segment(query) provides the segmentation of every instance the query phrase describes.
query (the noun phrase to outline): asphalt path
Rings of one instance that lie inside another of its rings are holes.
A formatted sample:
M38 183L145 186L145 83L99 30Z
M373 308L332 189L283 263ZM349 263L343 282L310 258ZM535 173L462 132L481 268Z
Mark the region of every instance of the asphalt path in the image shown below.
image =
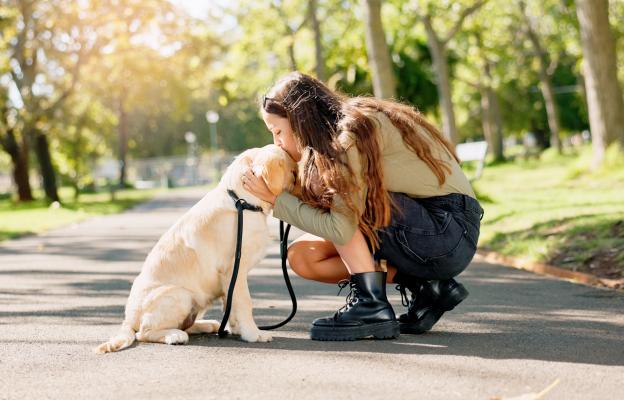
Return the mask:
M269 343L246 343L233 336L221 340L215 335L192 336L187 346L140 343L118 353L97 356L91 350L118 330L131 284L151 247L172 223L204 194L193 189L169 193L121 214L95 218L43 234L0 243L0 399L173 399L254 399L258 398L311 399L459 399L528 398L554 384L543 399L600 399L621 397L624 372L624 295L614 291L588 287L476 260L458 279L470 290L470 296L455 310L446 314L431 332L423 335L405 335L390 341L319 342L308 339L309 323L315 318L330 315L344 303L344 293L336 297L337 287L306 281L291 275L300 306L297 315L288 325L273 332L274 340ZM280 321L289 314L290 301L281 276L277 237L277 220L270 219L274 240L264 261L252 271L250 281L256 321L260 326ZM398 292L387 286L395 311L402 311ZM220 319L218 306L206 317Z

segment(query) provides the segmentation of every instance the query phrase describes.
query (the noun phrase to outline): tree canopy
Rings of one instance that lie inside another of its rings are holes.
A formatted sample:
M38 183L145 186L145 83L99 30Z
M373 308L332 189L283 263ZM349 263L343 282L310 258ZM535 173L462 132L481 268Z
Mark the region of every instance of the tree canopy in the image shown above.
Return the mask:
M210 2L201 16L171 0L84 0L80 1L4 0L0 2L0 107L0 143L5 153L0 157L0 168L11 169L21 199L33 198L28 185L35 166L45 182L46 194L53 199L55 177L78 188L87 184L94 164L99 157L114 157L125 162L129 159L185 153L184 132L193 131L201 148L210 148L210 128L204 116L209 109L220 113L217 145L221 149L234 152L267 143L271 140L258 114L258 99L280 75L294 69L323 78L329 86L351 95L372 95L376 61L382 55L366 41L367 32L376 36L377 47L382 41L391 67L393 94L397 100L412 104L457 141L487 139L497 158L504 159L502 141L533 132L544 146L559 147L573 135L590 128L586 82L588 60L601 60L588 52L605 53L600 47L582 41L583 29L575 1L547 0L422 1L416 0L359 1L353 0L239 0ZM599 5L611 23L606 24L614 42L612 54L616 67L624 65L624 27L624 0L601 1ZM615 141L624 144L624 127L614 124L605 145ZM378 3L381 25L370 31L369 11ZM623 68L616 68L614 84L620 88L624 77Z

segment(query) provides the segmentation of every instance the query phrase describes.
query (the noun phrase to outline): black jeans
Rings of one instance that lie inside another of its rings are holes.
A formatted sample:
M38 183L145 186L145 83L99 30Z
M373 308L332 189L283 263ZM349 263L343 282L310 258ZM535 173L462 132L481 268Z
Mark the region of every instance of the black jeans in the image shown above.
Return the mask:
M458 275L468 266L476 251L483 211L478 201L469 196L457 193L420 199L412 198L402 193L389 192L398 209L393 209L390 225L378 231L380 242L380 250L374 255L378 259L383 259L398 270L394 281L398 283L409 283L415 279L436 280L449 279Z

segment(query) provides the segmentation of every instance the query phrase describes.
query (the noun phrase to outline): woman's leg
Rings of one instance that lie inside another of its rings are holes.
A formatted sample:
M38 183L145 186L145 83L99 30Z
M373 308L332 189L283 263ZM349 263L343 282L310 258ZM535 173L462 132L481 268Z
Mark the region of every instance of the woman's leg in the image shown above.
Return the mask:
M327 283L336 283L344 279L348 279L352 273L371 272L376 269L362 233L358 230L352 239L345 246L336 246L330 241L311 234L304 234L288 247L288 259L292 269L300 276L306 279ZM387 282L391 284L396 271L394 267L388 266Z
M303 278L317 281L325 283L336 283L343 279L348 279L350 275L336 248L332 242L311 234L305 234L300 237L292 244L288 247L288 260L291 267L295 273Z
M309 336L314 340L356 340L372 336L377 339L396 338L400 333L400 327L392 307L387 298L385 284L386 274L375 270L374 262L363 235L357 230L354 236L346 245L338 246L326 240L310 235L301 236L289 249L289 259L292 269L305 278L330 283L335 283L343 279L349 279L350 291L346 298L346 304L330 317L314 319Z

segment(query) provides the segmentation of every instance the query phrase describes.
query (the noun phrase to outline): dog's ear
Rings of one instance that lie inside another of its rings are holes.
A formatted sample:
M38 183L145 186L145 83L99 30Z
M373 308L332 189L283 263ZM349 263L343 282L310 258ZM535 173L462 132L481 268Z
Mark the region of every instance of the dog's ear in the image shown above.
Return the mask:
M285 184L284 179L285 171L284 173L285 164L283 159L279 158L270 158L262 167L262 171L261 175L268 187L271 192L275 195L279 195L283 190L284 184Z
M254 154L250 152L244 152L246 153L242 153L239 157L241 162L244 167L251 167L253 164L254 158Z
M237 156L237 160L238 158L243 166L244 167L251 167L253 164L255 158L261 153L261 149L259 148L251 148L244 151Z

